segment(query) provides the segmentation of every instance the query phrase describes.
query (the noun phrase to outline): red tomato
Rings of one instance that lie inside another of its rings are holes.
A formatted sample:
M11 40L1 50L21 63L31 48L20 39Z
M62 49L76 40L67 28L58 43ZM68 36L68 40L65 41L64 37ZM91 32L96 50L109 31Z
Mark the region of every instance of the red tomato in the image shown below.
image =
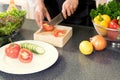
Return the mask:
M13 43L9 44L5 49L5 52L8 57L13 58L17 58L20 50L20 45L16 44L17 43Z
M43 23L43 29L46 31L53 31L54 30L54 26L50 25L47 23Z
M63 36L65 34L65 30L56 29L54 32L54 36L56 37Z
M108 38L111 40L116 41L118 36L119 36L120 32L116 31L114 31L108 30L107 33Z
M119 23L118 25L118 20L116 19L114 19L110 22L109 27L109 28L114 29L119 29L120 27Z
M33 57L33 55L31 51L27 49L23 48L21 48L19 53L18 58L21 62L26 63L28 63L32 61Z

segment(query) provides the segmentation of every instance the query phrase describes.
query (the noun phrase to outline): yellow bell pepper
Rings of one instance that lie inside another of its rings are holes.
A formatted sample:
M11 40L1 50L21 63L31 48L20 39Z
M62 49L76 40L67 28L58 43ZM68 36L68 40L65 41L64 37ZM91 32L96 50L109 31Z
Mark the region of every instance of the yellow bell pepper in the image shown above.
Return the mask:
M100 14L94 18L94 22L98 25L102 27L107 28L109 23L110 23L111 19L110 16L109 16L105 14L103 15Z
M98 24L96 25L96 29L98 33L104 36L106 36L107 32L108 31L104 28L108 28L108 26L111 20L110 16L109 16L105 14L103 15L99 14L99 15L95 17L93 21L94 21L94 23ZM99 28L99 26L100 26L100 27ZM102 29L102 27L103 27L103 28Z

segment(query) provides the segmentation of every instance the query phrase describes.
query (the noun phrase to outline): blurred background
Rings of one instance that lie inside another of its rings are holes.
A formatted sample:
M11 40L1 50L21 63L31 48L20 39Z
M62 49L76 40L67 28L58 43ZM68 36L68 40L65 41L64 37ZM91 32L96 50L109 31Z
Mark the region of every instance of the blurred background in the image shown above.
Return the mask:
M22 7L20 8L26 10L27 13L26 18L33 19L34 19L34 2L33 1L35 0L14 0L15 4L20 7ZM10 0L0 0L0 11L2 11L6 9L7 9L8 6L6 5L1 5L4 4L9 4Z
M22 9L26 10L27 13L26 18L30 19L34 19L34 8L35 4L34 6L34 0L14 0L16 5L22 8ZM9 4L9 1L11 0L0 0L0 11L5 10L6 7L6 10L8 6L4 5L1 4ZM109 1L111 0L96 0L96 6L98 6L98 4L103 4L108 2Z

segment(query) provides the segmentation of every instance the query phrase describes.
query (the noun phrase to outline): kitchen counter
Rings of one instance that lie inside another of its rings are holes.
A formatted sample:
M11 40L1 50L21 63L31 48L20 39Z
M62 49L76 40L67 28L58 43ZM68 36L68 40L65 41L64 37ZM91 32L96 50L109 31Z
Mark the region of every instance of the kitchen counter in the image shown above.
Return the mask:
M77 25L66 25L73 27L73 35L72 37L63 48L60 48L56 47L59 53L59 57L57 61L57 62L47 69L40 72L35 73L31 74L20 75L10 74L2 72L0 72L0 80L120 80L120 49L111 47L111 45L108 45L106 49L102 51L94 51L92 55L86 56L80 53L78 46L79 46L80 41L85 40L89 40L90 37L96 34L96 32L94 28L92 27ZM14 37L13 41L24 40L29 40L33 39L33 34L38 28L35 21L34 20L30 20L26 19L24 24L22 28L18 34Z

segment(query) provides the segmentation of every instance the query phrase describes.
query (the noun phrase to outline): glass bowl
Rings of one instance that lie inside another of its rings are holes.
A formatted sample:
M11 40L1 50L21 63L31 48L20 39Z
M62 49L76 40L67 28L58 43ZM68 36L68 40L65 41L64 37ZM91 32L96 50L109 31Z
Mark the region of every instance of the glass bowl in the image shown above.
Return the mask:
M13 39L14 37L20 30L24 22L25 18L23 18L23 19L20 23L19 27L16 29L14 30L16 31L14 31L8 35L6 35L0 36L0 47L12 41L12 37Z
M100 26L95 23L94 22L93 20L92 22L95 29L98 34L104 36L102 37L106 37L104 38L109 41L112 45L112 47L120 47L120 30L113 29L109 28L106 28L102 26Z
M0 47L10 42L12 42L12 38L18 33L18 30L9 35L4 36L0 36Z
M11 41L11 40L14 36L15 35L17 34L22 27L23 24L26 16L26 11L23 10L19 8L17 9L12 9L11 11L7 11L6 8L7 10L8 5L4 4L2 5L7 7L4 9L4 7L2 8L0 8L0 46L1 46ZM3 8L4 10L2 10Z

